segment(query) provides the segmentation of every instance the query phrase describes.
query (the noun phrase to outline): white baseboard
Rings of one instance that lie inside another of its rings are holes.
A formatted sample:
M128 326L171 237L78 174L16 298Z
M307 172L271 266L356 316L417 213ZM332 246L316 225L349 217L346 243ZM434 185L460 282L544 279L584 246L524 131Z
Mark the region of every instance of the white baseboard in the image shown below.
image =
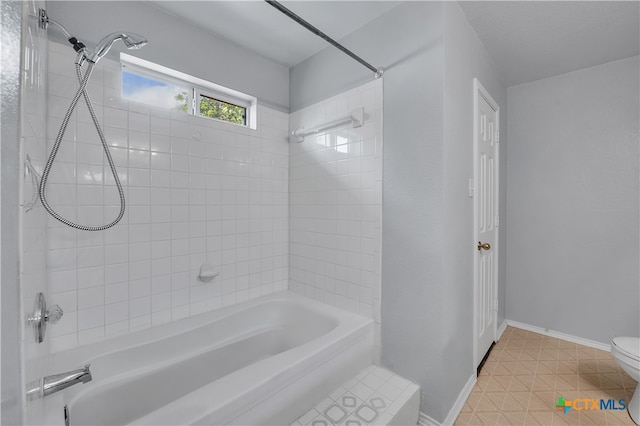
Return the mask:
M506 320L507 325L544 335L560 339L566 341L579 344L593 348L603 350L609 352L611 348L610 344L607 344L560 332L551 330L544 328L530 325L510 320Z
M477 381L475 371L470 377L462 390L459 395L457 399L443 423L446 426L454 424L456 420L463 408Z
M465 404L477 381L476 375L472 374L460 393L449 413L442 424L420 410L419 416L418 425L423 426L449 426L454 424Z
M505 318L499 327L498 326L497 332L496 341L499 341L503 334L506 329L508 322Z

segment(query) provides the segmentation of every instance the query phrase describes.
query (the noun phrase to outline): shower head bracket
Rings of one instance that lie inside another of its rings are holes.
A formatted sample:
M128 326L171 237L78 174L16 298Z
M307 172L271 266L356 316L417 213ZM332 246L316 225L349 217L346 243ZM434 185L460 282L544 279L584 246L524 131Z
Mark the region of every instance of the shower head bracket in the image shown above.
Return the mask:
M38 23L39 28L45 30L48 28L49 20L48 16L45 9L41 8L39 8L38 13L39 25Z

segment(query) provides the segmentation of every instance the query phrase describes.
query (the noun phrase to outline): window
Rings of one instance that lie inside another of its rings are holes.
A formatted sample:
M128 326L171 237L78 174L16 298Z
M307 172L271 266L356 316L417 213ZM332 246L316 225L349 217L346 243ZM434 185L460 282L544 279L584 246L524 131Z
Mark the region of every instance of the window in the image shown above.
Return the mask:
M156 78L138 73L123 66L122 73L122 97L129 100L172 110L187 112L189 103L189 87L177 85Z
M222 96L210 95L206 95L198 91L197 96L198 100L196 114L203 116L242 125L247 125L247 105L238 105L218 98Z
M257 98L245 94L154 63L121 53L122 73L122 97L132 101L218 120L255 129L257 128L256 112L257 108Z

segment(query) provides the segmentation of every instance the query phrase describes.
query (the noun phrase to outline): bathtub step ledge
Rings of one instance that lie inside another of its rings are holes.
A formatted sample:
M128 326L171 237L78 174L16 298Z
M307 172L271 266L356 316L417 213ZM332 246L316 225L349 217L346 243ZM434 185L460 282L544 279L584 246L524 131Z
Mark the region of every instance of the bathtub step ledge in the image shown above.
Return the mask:
M355 426L378 425L409 425L418 423L420 399L419 387L406 379L384 368L376 366L371 366L366 368L332 392L313 408L296 420L291 426L329 426L334 425Z

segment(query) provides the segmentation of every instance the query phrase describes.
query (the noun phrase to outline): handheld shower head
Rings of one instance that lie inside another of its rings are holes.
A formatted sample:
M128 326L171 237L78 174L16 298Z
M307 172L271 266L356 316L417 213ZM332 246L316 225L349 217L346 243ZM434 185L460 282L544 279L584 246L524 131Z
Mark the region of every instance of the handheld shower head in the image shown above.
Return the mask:
M147 44L147 39L135 33L121 33L117 32L108 35L98 42L93 52L86 55L88 61L95 63L104 56L106 55L114 43L118 40L122 40L128 49L138 49Z

